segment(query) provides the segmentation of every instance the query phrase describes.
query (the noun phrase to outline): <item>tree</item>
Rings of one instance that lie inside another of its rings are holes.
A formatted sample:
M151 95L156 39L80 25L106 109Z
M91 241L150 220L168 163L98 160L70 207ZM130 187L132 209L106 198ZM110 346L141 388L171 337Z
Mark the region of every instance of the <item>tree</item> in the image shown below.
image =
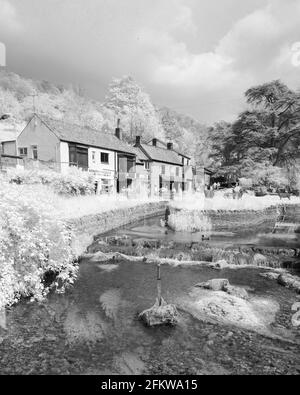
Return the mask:
M122 128L125 133L125 137L129 142L133 142L135 136L139 135L143 136L145 140L155 137L165 139L165 134L156 110L148 94L144 92L132 77L126 76L120 79L114 79L109 86L109 92L105 99L104 106L105 107L113 112L115 116L115 125L117 122L117 118L121 119Z
M273 173L278 173L278 167L289 168L298 155L298 147L300 143L300 97L299 93L291 91L288 87L279 81L274 81L251 88L245 94L249 109L241 113L235 122L229 124L222 122L217 124L211 129L210 138L212 145L212 157L219 173L235 172L239 177L247 177L254 171L263 171L271 177Z
M282 164L295 156L295 150L291 149L293 145L299 145L300 141L300 94L291 90L285 85L278 80L249 89L246 93L246 98L248 103L259 108L256 112L259 126L256 131L261 127L261 136L265 144L274 148L273 154L271 159L274 166Z

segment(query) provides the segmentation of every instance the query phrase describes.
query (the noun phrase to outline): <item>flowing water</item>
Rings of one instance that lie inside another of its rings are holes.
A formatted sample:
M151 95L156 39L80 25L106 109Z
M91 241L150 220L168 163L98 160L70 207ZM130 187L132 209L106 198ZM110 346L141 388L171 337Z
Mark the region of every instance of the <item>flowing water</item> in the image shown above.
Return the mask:
M41 304L23 301L7 313L6 329L0 331L0 372L14 374L136 374L144 373L181 374L268 374L298 374L300 370L299 349L299 332L291 327L291 305L298 299L294 292L260 276L264 269L227 269L219 272L201 266L183 267L162 266L162 295L168 302L178 304L181 318L178 327L145 328L138 318L138 313L154 305L156 294L156 266L148 263L121 262L115 265L103 265L86 260L81 263L79 277L73 288L62 295L52 294ZM237 326L221 325L217 323L197 319L190 313L180 308L180 301L185 299L196 283L206 281L213 278L228 278L231 284L246 287L252 296L275 301L279 307L275 321L270 327L270 337ZM126 233L139 237L161 237L173 240L190 241L190 235L178 235L171 232L166 233L159 225L159 219L152 219L114 233ZM215 234L210 243L222 243L237 242L233 234ZM250 242L260 243L254 234Z

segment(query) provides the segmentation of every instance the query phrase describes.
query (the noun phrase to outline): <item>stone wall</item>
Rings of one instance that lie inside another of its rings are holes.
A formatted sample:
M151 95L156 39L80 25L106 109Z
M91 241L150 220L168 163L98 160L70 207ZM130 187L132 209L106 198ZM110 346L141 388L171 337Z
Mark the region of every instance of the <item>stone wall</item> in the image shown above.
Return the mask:
M74 237L72 241L72 247L76 256L82 255L90 244L92 244L94 237L105 233L137 221L157 215L164 214L167 204L166 202L153 202L130 208L113 210L94 215L87 216L72 220L68 222L69 226L74 230Z

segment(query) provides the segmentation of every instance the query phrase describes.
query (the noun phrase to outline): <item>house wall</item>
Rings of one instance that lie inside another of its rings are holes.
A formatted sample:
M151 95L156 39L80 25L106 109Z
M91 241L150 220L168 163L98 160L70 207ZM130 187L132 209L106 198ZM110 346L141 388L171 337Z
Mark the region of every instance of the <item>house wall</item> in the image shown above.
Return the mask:
M183 168L180 166L166 164L159 162L150 162L150 190L151 196L156 196L159 194L160 186L160 176L164 177L163 178L163 186L169 189L169 182L171 179L175 181L174 187L178 193L182 190L182 186ZM165 171L163 175L162 171L162 167L165 166ZM178 177L176 174L176 168L179 168Z
M11 168L22 167L23 163L23 161L18 159L1 157L0 168L2 169ZM10 141L8 142L4 142L0 143L0 149L2 153L3 154L15 156L16 154L16 142L14 141Z
M146 169L144 164L136 164L136 178L133 185L134 191L137 194L150 196L150 184L149 186L150 179L150 171Z
M60 147L59 151L60 155L60 163L61 163L60 167L62 172L65 173L69 168L69 147L68 143L64 142L60 142Z
M117 153L113 151L108 150L89 147L88 151L88 155L89 171L94 172L98 180L99 184L98 188L99 192L108 192L112 193L116 192L116 159ZM101 153L108 154L108 163L101 163Z
M105 172L110 172L114 173L116 171L115 164L115 157L116 153L114 151L110 151L102 149L94 148L90 147L88 150L89 164L89 170L92 170L98 172L107 171ZM101 160L101 153L105 153L109 155L109 163L102 163ZM94 154L94 160L93 157L93 152Z
M33 158L32 146L37 146L38 152L38 159L45 162L51 162L57 164L57 170L59 170L60 158L59 152L60 146L60 141L55 135L41 120L37 118L33 118L23 131L19 136L17 140L17 153L19 153L19 148L28 148L28 154L27 159L32 160Z
M2 153L8 155L17 155L16 146L16 142L14 141L11 141L7 142L3 142L1 143L2 147Z

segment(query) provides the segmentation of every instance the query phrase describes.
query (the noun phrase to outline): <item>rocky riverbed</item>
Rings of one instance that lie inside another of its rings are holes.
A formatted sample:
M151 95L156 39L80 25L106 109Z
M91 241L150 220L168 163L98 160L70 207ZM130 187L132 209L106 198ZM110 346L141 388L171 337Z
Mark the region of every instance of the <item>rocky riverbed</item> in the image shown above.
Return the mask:
M143 373L166 374L296 374L300 372L300 343L299 328L292 319L298 312L299 295L296 287L290 286L297 281L298 249L289 243L279 247L269 243L245 243L245 237L230 236L228 231L209 241L168 233L160 226L159 219L151 220L96 238L81 262L79 278L75 285L63 295L52 294L42 303L24 301L7 311L5 323L0 330L0 373L13 374L139 374ZM146 327L139 319L139 314L154 305L156 298L156 264L161 262L162 294L166 302L178 307L178 325L152 328Z

